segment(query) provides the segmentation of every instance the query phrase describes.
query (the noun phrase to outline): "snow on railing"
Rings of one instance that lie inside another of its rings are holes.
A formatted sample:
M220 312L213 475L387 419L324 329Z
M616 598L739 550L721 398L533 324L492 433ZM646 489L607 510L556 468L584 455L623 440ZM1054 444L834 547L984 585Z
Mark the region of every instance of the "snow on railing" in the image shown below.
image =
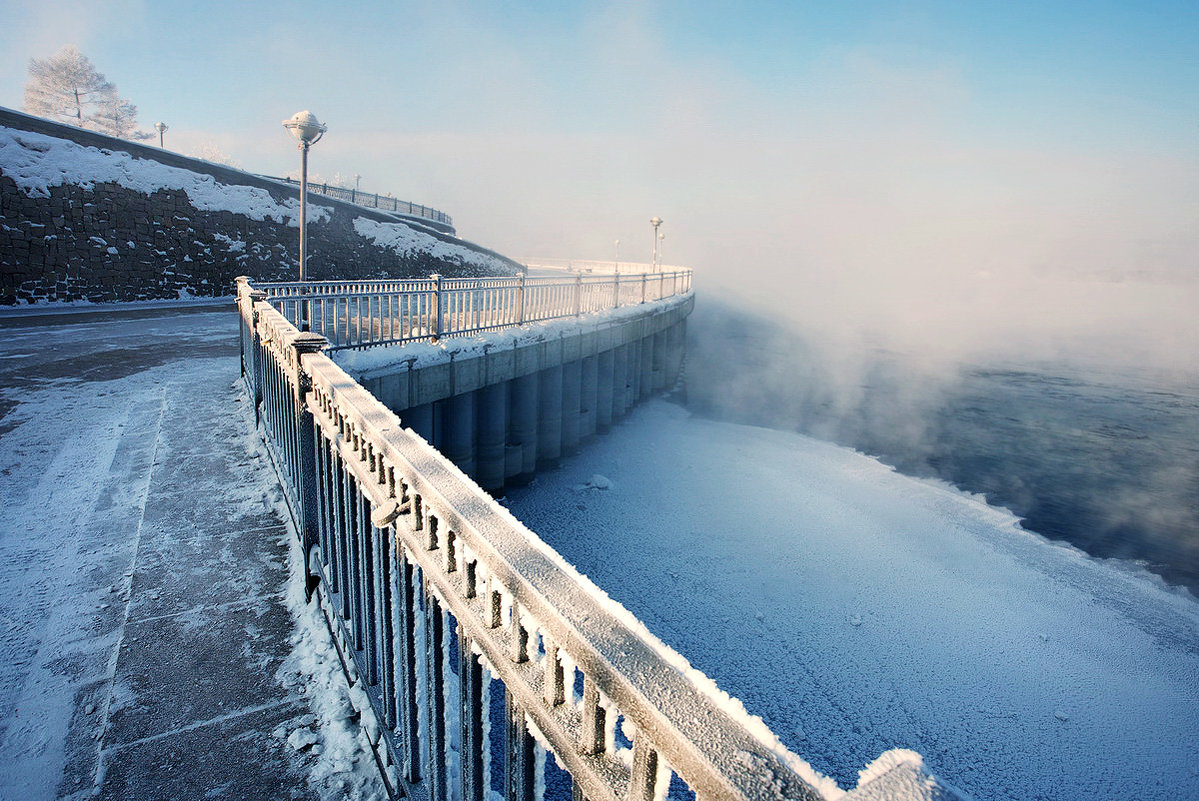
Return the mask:
M956 797L923 772L918 754L890 751L865 771L859 788L847 794L782 745L771 731L647 630L642 623L577 571L321 352L322 337L298 330L242 278L237 297L242 320L243 372L302 540L311 580L352 680L361 683L371 707L362 711L362 725L392 792L418 799L485 801L498 783L505 799L531 801L545 781L539 748L549 752L576 788L574 797L597 801L672 799L924 799ZM495 694L503 693L505 725L491 726Z
M363 192L356 189L321 183L308 182L308 188L310 192L346 201L363 207L374 208L395 213L427 219L440 223L452 228L453 222L451 216L432 208L387 196ZM268 176L261 176L289 184L299 184L298 180L287 177L280 178Z
M265 294L265 299L295 325L322 334L328 341L328 351L470 335L529 323L576 316L683 294L691 290L691 270L675 269L668 272L600 275L579 273L539 277L449 278L433 275L430 279L267 283L254 285Z

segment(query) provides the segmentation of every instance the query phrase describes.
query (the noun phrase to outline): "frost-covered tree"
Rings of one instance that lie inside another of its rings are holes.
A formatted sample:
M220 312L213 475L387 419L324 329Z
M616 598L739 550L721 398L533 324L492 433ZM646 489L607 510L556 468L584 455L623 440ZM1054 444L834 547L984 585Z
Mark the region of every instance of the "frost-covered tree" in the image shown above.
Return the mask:
M194 157L213 163L223 165L237 169L241 169L241 164L224 152L217 146L210 142L205 142L196 147L191 154Z
M144 140L152 138L151 133L137 129L137 107L127 100L118 97L112 102L102 107L94 117L95 129L103 133L125 139Z
M85 56L72 46L66 46L49 59L30 59L29 79L26 83L23 108L28 113L123 138L146 139L151 135L136 129L137 107L119 95L115 85L105 79Z

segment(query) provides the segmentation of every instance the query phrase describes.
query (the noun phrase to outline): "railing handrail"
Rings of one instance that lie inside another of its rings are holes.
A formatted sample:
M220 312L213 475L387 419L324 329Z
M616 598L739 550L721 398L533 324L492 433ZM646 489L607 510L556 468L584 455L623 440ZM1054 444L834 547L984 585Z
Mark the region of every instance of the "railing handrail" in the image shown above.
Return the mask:
M352 188L309 181L308 188L310 192L336 198L368 208L375 208L427 219L452 227L453 223L450 215L433 208L385 195L365 192ZM289 184L300 184L298 180L286 177L260 176Z

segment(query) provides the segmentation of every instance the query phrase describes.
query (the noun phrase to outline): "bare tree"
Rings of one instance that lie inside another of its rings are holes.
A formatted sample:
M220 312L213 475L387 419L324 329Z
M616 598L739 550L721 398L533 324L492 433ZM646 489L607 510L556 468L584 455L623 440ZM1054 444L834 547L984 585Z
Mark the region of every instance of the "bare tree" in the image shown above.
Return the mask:
M115 85L105 79L85 56L72 46L66 46L49 59L30 59L29 79L26 83L23 108L28 113L123 138L142 139L150 138L150 133L136 130L137 107L119 95Z

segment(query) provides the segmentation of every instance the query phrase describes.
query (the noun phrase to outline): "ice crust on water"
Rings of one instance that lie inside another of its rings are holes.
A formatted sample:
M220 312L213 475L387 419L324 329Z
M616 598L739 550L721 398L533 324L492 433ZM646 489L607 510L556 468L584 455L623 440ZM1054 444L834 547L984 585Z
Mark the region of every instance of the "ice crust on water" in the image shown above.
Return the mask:
M0 127L0 168L30 197L48 197L50 187L71 184L91 189L97 183L111 182L128 189L148 194L165 189L183 190L195 208L206 211L231 211L259 221L271 220L295 227L299 226L299 200L293 198L281 203L263 188L222 184L213 177L166 165L153 160L136 158L128 153L87 146L35 133ZM331 218L331 208L310 202L307 208L308 223L321 222Z

